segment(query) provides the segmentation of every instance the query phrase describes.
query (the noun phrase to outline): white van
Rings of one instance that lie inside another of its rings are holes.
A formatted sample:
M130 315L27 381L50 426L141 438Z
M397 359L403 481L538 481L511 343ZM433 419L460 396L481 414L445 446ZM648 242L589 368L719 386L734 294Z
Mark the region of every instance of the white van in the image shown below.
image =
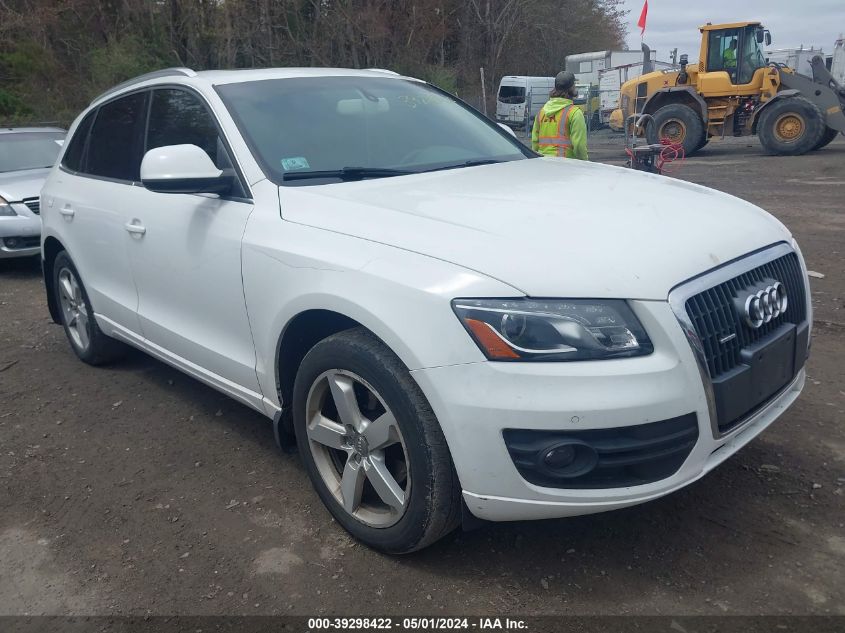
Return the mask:
M497 96L496 121L516 128L529 127L534 118L548 99L550 93L554 87L554 77L518 76L505 76L501 80Z

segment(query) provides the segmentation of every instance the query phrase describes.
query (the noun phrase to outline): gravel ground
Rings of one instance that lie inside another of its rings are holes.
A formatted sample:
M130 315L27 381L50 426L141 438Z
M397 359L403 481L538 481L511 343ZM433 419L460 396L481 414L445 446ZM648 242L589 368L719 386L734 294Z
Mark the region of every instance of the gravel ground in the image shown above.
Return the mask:
M0 262L0 614L475 614L845 614L845 425L845 257L845 139L807 157L764 157L754 138L714 143L679 167L677 177L718 188L763 206L792 228L811 268L826 277L812 280L816 331L806 390L791 410L757 440L711 474L676 494L636 508L575 519L494 525L469 533L458 532L423 552L400 558L385 557L356 544L334 523L313 492L296 455L279 454L266 419L159 362L137 352L117 366L97 370L75 360L60 328L49 321L37 261ZM593 160L622 163L621 138L603 132L591 137Z

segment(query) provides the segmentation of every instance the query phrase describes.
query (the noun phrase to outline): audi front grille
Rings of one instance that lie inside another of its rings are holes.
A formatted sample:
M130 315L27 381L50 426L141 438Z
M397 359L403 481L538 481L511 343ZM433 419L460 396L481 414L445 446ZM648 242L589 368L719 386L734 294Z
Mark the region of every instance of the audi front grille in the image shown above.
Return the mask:
M803 366L807 356L809 329L805 279L798 256L787 244L780 244L709 272L678 287L670 293L670 304L684 327L698 360L707 393L714 436L720 437L738 428L754 414L788 387Z

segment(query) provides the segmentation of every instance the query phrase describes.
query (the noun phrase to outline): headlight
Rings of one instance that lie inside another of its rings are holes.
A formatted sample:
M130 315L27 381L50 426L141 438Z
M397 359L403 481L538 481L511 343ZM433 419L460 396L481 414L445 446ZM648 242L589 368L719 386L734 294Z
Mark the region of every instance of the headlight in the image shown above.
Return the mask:
M499 361L569 361L637 356L651 354L653 346L644 329L624 300L455 299L452 303L454 311L488 359Z
M16 216L16 213L8 202L2 197L0 197L0 216Z

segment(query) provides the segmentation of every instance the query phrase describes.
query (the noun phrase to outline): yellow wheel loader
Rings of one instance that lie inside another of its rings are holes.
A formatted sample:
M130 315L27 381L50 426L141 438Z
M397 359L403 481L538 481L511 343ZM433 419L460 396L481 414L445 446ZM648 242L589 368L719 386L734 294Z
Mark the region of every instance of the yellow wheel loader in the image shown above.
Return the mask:
M658 143L664 138L683 146L686 155L694 154L712 138L756 134L767 154L798 155L824 147L840 133L845 134L845 88L834 79L819 56L812 60L813 78L804 76L785 66L766 62L764 47L771 44L771 35L758 21L700 26L702 37L698 65L689 65L687 54L680 57L680 69L650 72L625 83L620 89L620 109L613 114L612 123L629 122L631 114L651 114L654 123L644 129L649 143ZM644 46L644 64L648 55L648 48Z

